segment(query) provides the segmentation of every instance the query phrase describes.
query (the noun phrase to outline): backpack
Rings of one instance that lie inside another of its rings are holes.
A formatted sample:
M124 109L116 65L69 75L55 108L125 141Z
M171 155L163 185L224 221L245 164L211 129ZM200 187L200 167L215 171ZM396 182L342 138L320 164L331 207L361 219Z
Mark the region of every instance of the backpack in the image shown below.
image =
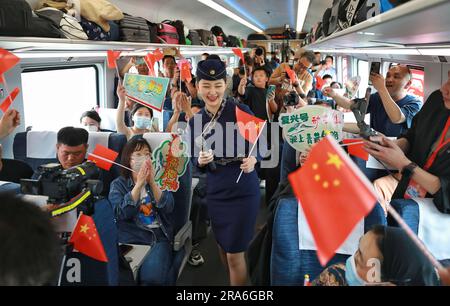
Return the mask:
M228 42L227 47L241 47L240 39L235 36L230 35L229 37L228 35Z
M322 22L322 27L323 35L325 36L329 36L329 28L331 13L331 8L327 8L324 13L323 15Z
M84 31L82 27L76 18L64 13L58 9L49 7L45 7L35 11L36 14L40 17L45 18L49 20L63 33L66 38L72 39L87 40L88 38L87 34Z
M189 30L189 33L187 37L191 42L192 45L201 45L201 40L198 32L194 30Z
M342 0L339 8L338 17L338 22L341 29L344 29L349 27L355 24L355 17L357 12L361 7L364 1L360 0Z
M168 24L176 28L176 29L178 36L178 40L180 45L185 45L186 43L186 39L184 31L184 25L183 21L179 20L172 21L170 20L165 20L160 23L163 23Z
M222 39L221 39L225 45L226 44L228 47L228 38L225 34L221 27L216 25L217 26L213 26L210 31L218 38L218 40L219 42L219 37L222 37ZM219 45L220 47L220 42Z
M364 0L361 5L356 14L355 19L356 23L359 23L376 16L389 10L393 8L392 4L387 0Z
M105 32L100 26L93 22L87 20L82 17L81 16L81 21L80 23L83 29L86 33L88 37L89 40L102 41L107 41L111 40L111 33L109 32Z
M0 1L0 35L7 36L30 36L58 38L63 38L63 35L55 25L49 20L33 16L32 9L26 0L10 0L8 1Z

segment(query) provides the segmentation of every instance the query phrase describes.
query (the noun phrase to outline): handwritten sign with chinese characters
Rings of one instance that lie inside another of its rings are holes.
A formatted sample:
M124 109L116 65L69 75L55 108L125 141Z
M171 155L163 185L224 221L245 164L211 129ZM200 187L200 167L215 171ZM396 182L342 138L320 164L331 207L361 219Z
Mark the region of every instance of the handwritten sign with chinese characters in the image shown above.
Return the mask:
M344 122L342 113L323 106L306 106L289 113L280 114L280 124L283 129L283 135L285 140L294 148L298 151L303 152L329 134L338 141L342 140L343 128Z
M174 192L179 189L179 179L186 171L189 159L187 155L187 145L181 139L181 137L174 135L172 140L167 140L161 143L161 145L152 153L153 166L155 170L155 180L161 189L162 190L166 190Z
M169 79L167 78L154 77L136 74L130 74L126 73L123 84L126 90L127 97L139 103L151 108L161 111L162 109L169 83Z

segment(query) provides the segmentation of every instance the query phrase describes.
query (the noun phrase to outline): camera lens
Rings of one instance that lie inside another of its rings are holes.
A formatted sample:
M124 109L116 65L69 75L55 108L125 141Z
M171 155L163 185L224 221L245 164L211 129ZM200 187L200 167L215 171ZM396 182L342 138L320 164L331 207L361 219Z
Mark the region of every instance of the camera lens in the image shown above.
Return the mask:
M263 54L263 49L262 48L258 48L255 50L255 54L258 56L264 55Z

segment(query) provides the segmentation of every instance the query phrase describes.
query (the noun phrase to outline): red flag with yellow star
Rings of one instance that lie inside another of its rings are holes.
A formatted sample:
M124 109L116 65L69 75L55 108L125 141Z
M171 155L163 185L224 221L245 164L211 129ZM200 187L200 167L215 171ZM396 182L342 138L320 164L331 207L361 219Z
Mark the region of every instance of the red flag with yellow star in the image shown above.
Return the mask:
M109 69L116 69L117 67L117 60L120 56L121 55L121 51L108 50L107 53L107 65Z
M289 175L289 180L294 192L302 207L317 248L318 258L323 267L334 256L335 252L345 241L356 225L373 209L376 202L376 196L370 183L331 136L327 136L313 147L305 164L298 170Z
M70 238L69 243L72 243L74 245L74 249L85 255L102 262L109 262L105 252L103 245L101 241L93 219L89 216L82 214L80 214L79 218Z
M236 107L236 118L239 129L240 134L248 141L252 144L256 142L265 124L265 121L247 113Z
M181 80L190 83L192 80L191 69L190 64L188 60L185 60L181 62L180 73Z

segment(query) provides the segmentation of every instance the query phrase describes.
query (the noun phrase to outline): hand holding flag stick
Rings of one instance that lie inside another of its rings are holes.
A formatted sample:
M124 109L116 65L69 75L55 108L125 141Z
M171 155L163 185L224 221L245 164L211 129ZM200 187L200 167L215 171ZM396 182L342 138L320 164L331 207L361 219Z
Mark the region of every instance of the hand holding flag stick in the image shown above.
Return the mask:
M121 51L108 50L107 53L107 65L109 69L116 69L116 70L120 83L122 83L122 79L120 75L120 73L117 66L117 59L120 57Z
M261 127L258 135L255 142L254 142L250 151L247 158L250 158L253 151L256 146L257 141L261 135L267 122L268 121L264 121L263 126ZM237 183L238 183L243 173L243 170L241 170L241 171L236 182Z
M247 113L236 107L235 111L236 113L236 120L241 136L245 138L248 141L253 144L248 155L248 159L251 156L258 140L262 133L267 122L254 116ZM242 169L236 183L238 183L243 173Z

